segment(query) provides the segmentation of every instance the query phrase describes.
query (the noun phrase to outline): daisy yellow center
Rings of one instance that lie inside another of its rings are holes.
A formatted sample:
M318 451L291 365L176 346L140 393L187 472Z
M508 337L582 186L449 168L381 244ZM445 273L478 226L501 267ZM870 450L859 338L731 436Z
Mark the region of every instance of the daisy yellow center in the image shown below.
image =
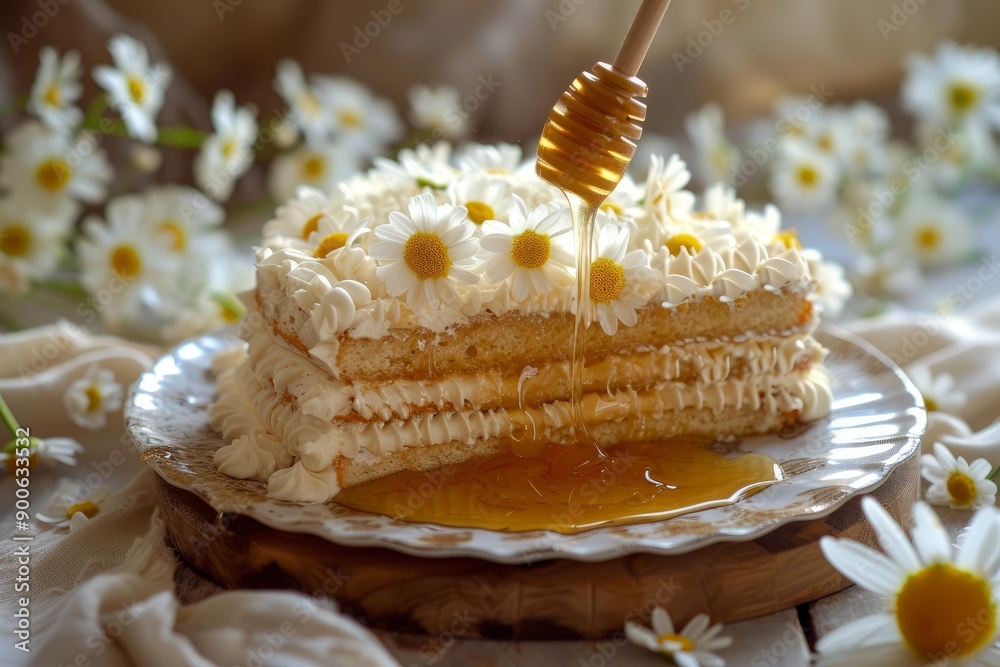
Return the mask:
M949 93L949 99L951 107L955 112L960 114L967 111L976 105L979 97L979 91L972 85L965 83L955 83L950 86Z
M323 258L333 251L345 246L348 238L348 234L343 232L337 232L325 236L318 245L313 254L314 258Z
M135 248L129 245L119 245L114 248L110 256L110 265L113 273L123 279L129 280L138 276L142 268L142 262L139 254Z
M524 268L532 269L541 267L549 260L551 246L549 236L531 230L527 230L513 237L512 244L511 257L515 263Z
M50 158L41 164L36 171L36 179L38 183L42 188L51 192L55 192L61 190L67 183L73 171L66 162L57 158Z
M926 410L929 412L937 411L939 409L936 401L934 398L927 396L923 396L924 401Z
M403 259L409 267L421 280L434 280L447 277L451 264L447 248L437 234L422 232L416 232L409 237L404 248Z
M16 457L10 455L5 461L5 465L8 471L11 475L15 475L17 467L25 467L16 465ZM38 453L31 453L28 458L28 463L27 467L30 469L34 467L38 460Z
M141 105L145 101L147 93L147 87L145 82L141 78L134 76L130 76L127 81L128 90L131 97L134 102Z
M900 632L906 644L922 657L949 656L967 656L976 652L992 639L997 626L996 609L989 582L979 575L959 569L948 563L934 563L911 575L902 586L895 600L895 615Z
M693 650L694 646L690 639L681 635L675 634L665 634L659 636L657 639L659 643L670 642L681 645L675 650L684 651L689 651Z
M487 220L495 219L495 213L493 208L485 202L479 201L471 201L464 204L468 211L468 218L475 224L480 225Z
M590 279L590 294L591 300L597 303L609 303L616 300L624 290L625 282L624 269L619 263L607 258L599 258L592 263Z
M97 504L89 500L84 500L73 504L68 507L65 515L67 519L69 519L78 512L84 514L89 520L100 513L100 508Z
M611 213L617 216L621 216L625 213L623 207L615 203L607 201L600 205L600 210L607 213Z
M221 150L222 156L227 160L231 158L236 149L236 142L232 139L228 139L222 143Z
M975 482L967 474L957 471L950 474L947 480L946 485L949 495L956 505L966 506L971 504L976 499L977 495Z
M932 250L936 248L940 245L941 239L938 229L929 225L925 225L917 230L916 235L916 240L919 247L924 250Z
M321 105L315 95L310 92L301 96L299 100L300 105L305 113L310 116L318 114L322 109Z
M162 221L158 226L158 229L170 238L173 250L180 252L185 249L187 245L187 238L183 226L177 220L170 219Z
M352 129L356 129L362 125L362 118L360 114L351 110L340 111L339 118L343 126Z
M46 90L44 97L44 100L47 105L56 107L61 106L61 96L58 88L54 85L50 85Z
M310 235L318 230L319 221L324 214L320 213L313 216L306 221L303 226L301 236L303 240L308 240Z
M26 227L19 224L15 224L0 231L0 253L13 257L21 257L25 256L29 253L32 242L32 236L30 230Z
M326 167L324 160L321 157L313 155L304 160L301 166L303 172L309 179L315 179L320 177L324 174Z
M808 165L800 166L797 172L798 180L803 186L810 187L816 184L819 179L819 172L813 167Z
M712 149L711 160L713 168L719 173L726 173L730 168L731 155L726 144L719 144Z
M829 134L823 134L819 139L817 143L818 147L822 150L827 153L832 152L833 146L833 141Z
M99 388L95 385L91 385L86 388L85 392L88 402L86 409L87 413L95 413L101 411L102 401L102 396Z
M790 228L775 235L773 240L782 244L787 249L796 249L801 250L803 246L799 240L797 234L797 230L794 228Z
M703 248L703 244L698 238L691 234L681 233L673 236L665 242L665 246L673 257L680 254L682 248L687 249L688 253L692 255L696 254Z

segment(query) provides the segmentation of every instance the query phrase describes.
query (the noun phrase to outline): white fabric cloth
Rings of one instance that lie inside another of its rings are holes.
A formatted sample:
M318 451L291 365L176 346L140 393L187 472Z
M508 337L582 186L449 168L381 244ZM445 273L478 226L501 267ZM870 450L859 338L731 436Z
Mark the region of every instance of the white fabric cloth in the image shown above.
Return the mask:
M64 389L93 363L113 369L119 382L128 385L151 363L156 351L109 337L94 337L65 324L0 337L0 390L22 425L31 427L33 436L74 436L87 447L76 468L40 465L32 473L32 512L42 508L62 477L91 488L99 481L117 490L106 506L111 508L72 532L42 529L31 544L31 654L15 650L11 639L0 643L0 664L70 665L82 657L96 667L167 665L397 665L376 637L332 606L297 593L265 591L219 592L209 585L207 597L183 606L175 593L175 555L165 544L155 504L152 472L140 462L123 432L120 414L98 433L82 431L69 420L61 403ZM936 440L944 440L959 454L1000 464L1000 426L974 436L971 431L986 429L1000 414L1000 298L964 313L942 318L918 314L895 314L846 326L910 370L920 366L951 374L970 400L958 417L932 412L925 450ZM777 628L772 644L790 647L781 652L801 660L806 646L797 623L776 616L733 626L738 635L741 628ZM12 638L11 613L19 594L7 583L0 588L0 635ZM0 581L13 583L18 566L12 552L20 544L6 539L0 549ZM459 642L455 648L435 655L436 665L459 664L478 653L473 645ZM6 524L13 529L14 482L7 474L0 483ZM518 648L516 664L551 664L552 646L539 647L540 662L528 661L534 650L529 642ZM721 653L731 665L749 664L748 644L739 642ZM647 659L633 647L622 647L622 665ZM397 657L422 663L424 655L393 646ZM573 647L584 659L600 650L601 643ZM496 649L484 647L484 659Z
M32 542L5 540L0 549L0 580L12 583L0 587L0 636L14 638L14 612L22 595L30 598L30 653L16 649L14 640L0 641L0 665L90 665L96 667L203 667L226 665L306 667L310 665L381 666L398 664L372 634L339 611L332 602L288 591L223 591L183 607L175 594L176 556L167 545L158 514L152 469L141 463L124 433L119 412L103 430L93 433L77 428L66 415L61 398L68 385L94 363L114 371L117 381L128 387L153 361L150 350L110 337L93 337L65 324L0 337L0 391L20 423L37 436L71 436L87 446L76 468L38 463L31 471L32 514L44 506L62 477L90 489L105 483L120 489L103 505L107 509L74 531L39 529ZM14 529L13 505L15 485L8 474L0 485L6 525ZM14 590L19 565L16 551L26 547L30 550L28 591Z

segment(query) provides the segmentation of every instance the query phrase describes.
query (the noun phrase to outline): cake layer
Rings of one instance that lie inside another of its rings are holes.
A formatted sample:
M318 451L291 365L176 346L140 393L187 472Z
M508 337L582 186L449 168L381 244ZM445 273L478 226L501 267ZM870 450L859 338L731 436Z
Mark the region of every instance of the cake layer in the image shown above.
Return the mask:
M220 362L219 387L221 399L211 409L212 423L231 444L219 450L215 459L222 471L235 477L268 480L271 497L308 502L327 501L339 488L379 477L395 465L420 469L437 467L444 458L453 463L509 446L514 438L542 438L558 441L574 421L567 402L548 403L541 409L440 412L384 423L329 423L297 410L294 402L276 394L271 386L257 379L237 354ZM598 442L651 441L685 435L719 436L764 433L797 421L813 419L828 412L831 399L825 374L821 367L780 376L766 374L743 381L729 380L700 386L677 382L660 382L648 391L621 390L610 395L592 393L584 395L583 409L589 432Z
M437 411L508 409L531 407L570 398L569 361L558 362L539 368L524 365L518 373L506 375L498 370L458 374L431 380L402 380L389 383L343 382L334 378L299 352L275 343L264 330L256 330L249 339L248 364L258 380L271 383L276 394L289 396L304 413L329 421L389 421ZM823 350L808 333L786 336L767 336L736 342L713 341L667 346L658 350L627 355L611 355L584 368L584 390L610 392L624 388L643 389L662 381L706 384L731 379L741 379L770 373L783 375L823 361Z
M293 348L309 355L333 375L345 382L390 382L425 379L487 370L516 375L526 366L539 367L570 358L574 319L571 313L523 314L512 312L497 316L487 312L471 318L469 322L439 334L421 327L390 329L386 336L377 339L357 338L341 332L335 345L320 342L307 314L290 299L258 299L258 304L274 335ZM813 305L805 294L791 288L774 292L759 288L727 303L711 296L670 308L652 305L639 309L636 325L622 328L610 337L598 326L588 328L586 340L587 359L591 363L615 354L622 355L704 340L739 340L749 337L793 334L814 327Z

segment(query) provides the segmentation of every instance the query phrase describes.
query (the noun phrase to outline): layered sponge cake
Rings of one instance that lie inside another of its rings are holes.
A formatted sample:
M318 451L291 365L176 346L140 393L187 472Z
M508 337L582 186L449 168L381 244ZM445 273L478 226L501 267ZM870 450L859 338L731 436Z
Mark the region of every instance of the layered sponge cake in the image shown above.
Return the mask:
M404 470L426 470L510 450L531 454L540 442L572 442L579 426L569 399L576 284L571 216L561 192L539 180L514 146L477 146L452 161L448 145L402 152L398 162L385 160L328 194L304 188L267 223L258 253L256 290L248 296L247 344L217 358L218 399L211 409L212 423L228 443L214 457L223 474L266 481L270 498L299 502L326 502L344 488ZM663 441L685 435L714 437L766 433L826 415L832 403L820 345L811 336L818 322L819 253L802 249L793 232L781 232L778 211L751 212L726 186L711 187L700 202L684 188L690 176L678 157L653 159L645 185L625 180L598 213L591 268L582 399L583 427L600 444Z

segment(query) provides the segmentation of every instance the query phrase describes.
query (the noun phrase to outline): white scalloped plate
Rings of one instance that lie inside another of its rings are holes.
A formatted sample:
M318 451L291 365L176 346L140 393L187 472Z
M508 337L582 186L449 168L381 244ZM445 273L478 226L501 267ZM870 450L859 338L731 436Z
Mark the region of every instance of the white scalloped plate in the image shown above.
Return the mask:
M835 399L831 414L791 437L767 436L748 438L732 446L733 450L762 452L779 461L788 478L738 503L647 524L592 529L579 534L565 535L549 531L506 532L403 522L388 517L355 511L334 503L301 505L267 499L264 483L229 478L216 471L211 458L223 441L209 425L207 409L216 394L210 361L217 351L242 342L227 333L210 334L184 343L159 360L135 385L125 411L127 429L147 462L169 483L194 493L221 512L241 513L279 530L312 534L338 544L383 547L422 557L470 556L501 563L524 563L555 558L597 562L637 552L677 555L720 541L753 540L786 523L828 515L855 494L872 490L882 483L895 466L915 454L926 425L926 414L919 393L896 366L863 342L842 333L825 332L817 337L831 351L827 361Z

